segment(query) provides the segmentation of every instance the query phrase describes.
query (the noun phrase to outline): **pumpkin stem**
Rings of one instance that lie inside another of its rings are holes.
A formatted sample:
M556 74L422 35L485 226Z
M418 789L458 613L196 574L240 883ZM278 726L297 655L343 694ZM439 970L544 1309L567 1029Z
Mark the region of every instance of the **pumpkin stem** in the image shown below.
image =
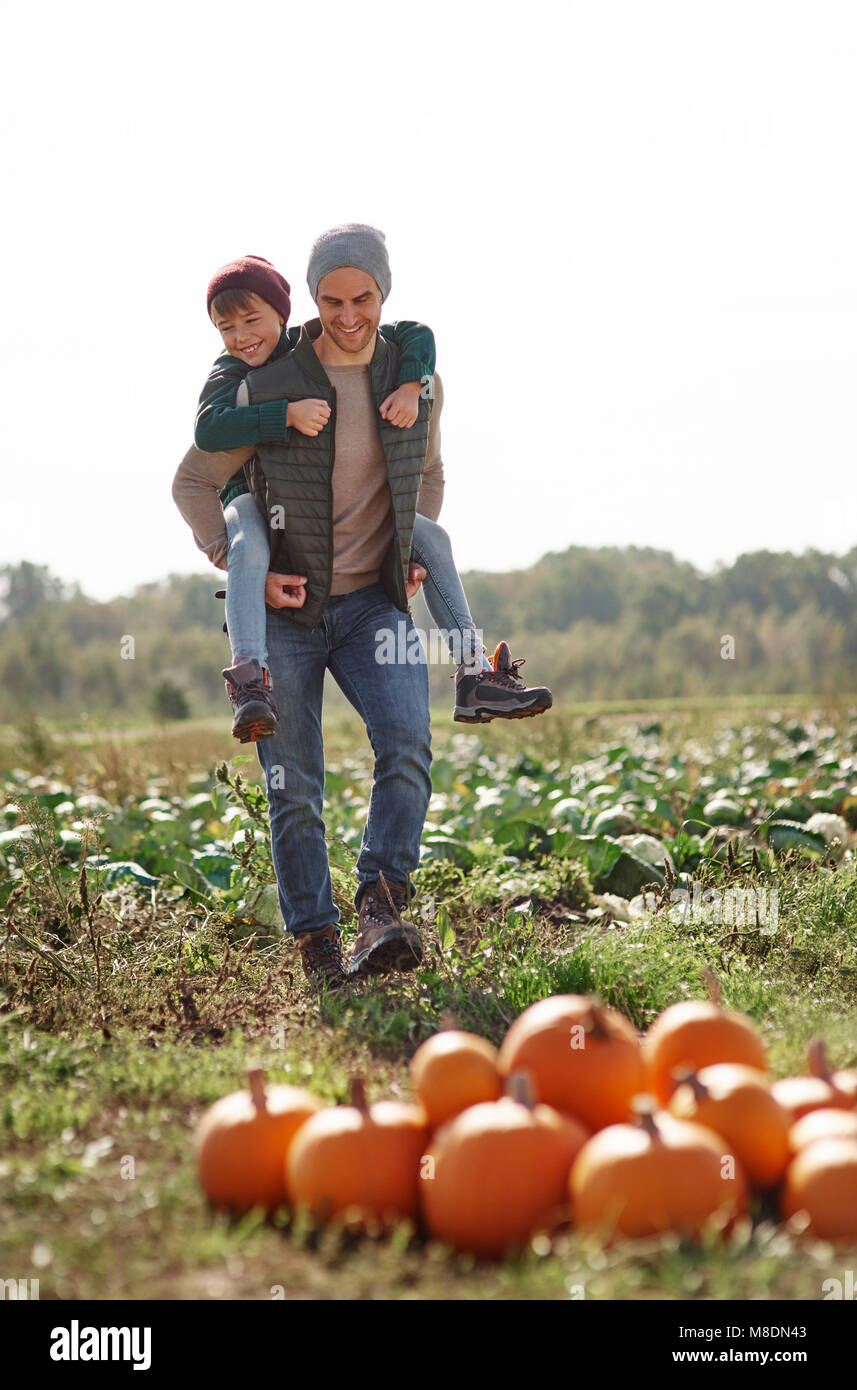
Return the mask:
M705 967L701 973L702 978L705 982L708 989L710 1002L719 1008L722 1002L720 984L710 967Z
M366 1114L369 1108L366 1093L365 1080L361 1077L352 1077L350 1084L350 1099L351 1105L358 1109L362 1114Z
M652 1139L659 1141L661 1137L655 1119L657 1104L655 1098L648 1094L639 1094L632 1098L631 1108L636 1117L638 1126L644 1130Z
M831 1078L831 1072L826 1050L826 1045L823 1039L816 1039L809 1044L809 1069L811 1075L829 1082Z
M701 1081L693 1068L682 1066L672 1070L671 1075L677 1086L683 1084L689 1085L693 1091L696 1099L702 1100L708 1097L708 1089Z
M249 1087L253 1104L259 1114L265 1113L266 1107L265 1076L262 1067L253 1064L248 1070Z
M598 995L590 995L586 997L589 1005L589 1012L584 1024L585 1033L595 1038L604 1038L608 1036L608 1032L603 1011L603 1001Z
M529 1109L533 1109L536 1103L536 1095L532 1075L527 1071L518 1071L510 1074L506 1081L505 1090L506 1096Z

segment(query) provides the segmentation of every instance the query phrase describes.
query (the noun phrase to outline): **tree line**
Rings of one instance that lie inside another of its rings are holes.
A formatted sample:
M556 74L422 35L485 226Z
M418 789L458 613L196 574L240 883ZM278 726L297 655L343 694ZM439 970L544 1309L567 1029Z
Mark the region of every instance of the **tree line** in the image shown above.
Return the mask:
M772 693L835 693L857 691L857 547L842 557L811 550L800 555L762 551L740 555L734 563L707 574L667 552L648 548L572 548L544 556L530 568L504 573L472 572L463 576L471 608L490 653L501 639L528 662L521 674L531 683L549 683L557 697L573 700ZM66 584L43 566L25 562L0 568L0 718L6 723L33 711L51 717L112 714L177 717L221 712L226 704L220 671L229 661L217 575L173 575L105 603L90 599L79 586ZM441 703L452 701L451 664L430 664L432 695ZM412 604L417 625L427 630L432 623L420 596ZM331 700L342 699L331 682Z

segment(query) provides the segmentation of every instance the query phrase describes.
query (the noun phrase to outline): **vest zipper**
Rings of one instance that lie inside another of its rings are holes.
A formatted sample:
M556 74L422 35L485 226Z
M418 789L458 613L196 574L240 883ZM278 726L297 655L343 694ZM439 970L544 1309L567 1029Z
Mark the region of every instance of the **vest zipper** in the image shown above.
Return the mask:
M336 389L331 385L333 400L329 425L331 430L330 441L330 464L328 484L329 530L328 572L327 583L320 620L324 615L332 586L332 581L334 549L333 492L333 471L335 463L335 430L337 403Z

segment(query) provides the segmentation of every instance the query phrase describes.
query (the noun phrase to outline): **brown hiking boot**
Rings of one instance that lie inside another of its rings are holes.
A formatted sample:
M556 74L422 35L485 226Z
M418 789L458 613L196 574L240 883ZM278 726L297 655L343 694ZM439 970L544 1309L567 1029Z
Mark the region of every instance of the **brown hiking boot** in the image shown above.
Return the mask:
M362 977L416 969L422 960L423 948L419 932L413 924L401 917L401 910L406 904L406 888L380 874L378 881L368 883L360 900L358 922L358 931L349 965L349 975Z
M235 711L232 729L233 737L244 743L270 737L276 732L279 720L278 710L272 694L269 672L256 659L224 669L221 673L226 682L225 689Z
M475 670L463 663L454 674L456 682L456 702L453 719L459 722L491 722L494 718L513 719L534 716L552 707L552 692L546 687L527 688L518 675L519 668L525 663L525 657L512 661L508 644L504 641L497 645L492 660L492 669Z
M298 933L295 941L300 953L303 970L315 993L319 993L326 983L328 989L336 989L345 984L348 979L340 933L333 924L322 928Z

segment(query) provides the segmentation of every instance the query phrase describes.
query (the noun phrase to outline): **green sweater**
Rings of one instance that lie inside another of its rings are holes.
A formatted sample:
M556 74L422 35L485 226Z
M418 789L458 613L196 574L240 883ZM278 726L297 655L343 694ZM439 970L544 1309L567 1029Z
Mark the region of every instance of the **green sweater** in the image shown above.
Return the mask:
M215 453L266 442L288 442L292 430L286 427L287 399L277 400L254 406L237 407L235 403L239 385L252 368L227 352L217 358L200 396L194 435L195 446L203 452ZM398 321L391 324L382 324L379 331L398 346L401 356L396 385L434 375L436 354L434 336L430 327L413 321ZM274 362L292 350L298 341L301 328L297 327L283 329L280 340L267 362ZM242 465L219 493L224 506L236 496L248 490Z

